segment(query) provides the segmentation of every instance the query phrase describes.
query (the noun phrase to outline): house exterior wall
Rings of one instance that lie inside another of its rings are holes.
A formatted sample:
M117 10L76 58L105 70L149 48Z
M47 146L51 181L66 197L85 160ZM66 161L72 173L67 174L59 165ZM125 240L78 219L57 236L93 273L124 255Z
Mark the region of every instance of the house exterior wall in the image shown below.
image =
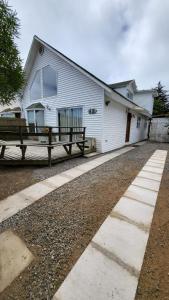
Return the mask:
M111 150L122 147L126 144L125 142L126 133L127 117L127 108L124 106L113 101L112 102L109 98L110 104L109 102L108 106L104 105L103 129L102 148L103 152L111 151ZM133 111L130 110L133 116L131 120L130 134L130 138L128 143L127 144L131 144L145 139L147 138L148 128L148 119L141 115L139 115ZM141 117L141 121L140 126L141 127L137 128L137 117L139 116ZM105 102L109 99L105 96ZM147 123L145 128L145 122Z
M134 95L134 99L133 99L136 104L144 108L151 114L152 114L154 101L152 94L152 92L138 92L140 93L135 93Z
M129 142L131 143L135 143L142 140L147 139L148 131L148 129L149 119L140 114L140 115L133 112L133 116L131 120L130 140ZM137 118L140 117L141 117L140 127L138 129L137 126Z
M167 124L169 124L169 117L161 117L157 118L152 118L151 122L150 131L150 139L151 141L164 142L169 142L169 131L167 127L164 126Z
M115 90L124 96L127 97L127 89L128 87L127 86L125 87L116 88Z
M45 125L52 126L58 126L58 109L62 108L75 107L83 107L83 124L86 128L86 136L96 138L96 143L97 151L102 152L102 122L103 114L104 94L104 90L90 79L79 71L67 63L57 55L45 48L45 50L42 56L37 53L35 57L34 63L30 74L28 80L24 93L22 101L22 107L24 112L24 116L27 118L26 108L33 103L41 102L45 107L45 111L44 115L45 119ZM53 69L55 69L58 75L57 82L57 94L58 95L42 99L34 100L32 101L30 98L30 88L36 71L49 64ZM89 114L89 109L94 108L97 110L97 114Z

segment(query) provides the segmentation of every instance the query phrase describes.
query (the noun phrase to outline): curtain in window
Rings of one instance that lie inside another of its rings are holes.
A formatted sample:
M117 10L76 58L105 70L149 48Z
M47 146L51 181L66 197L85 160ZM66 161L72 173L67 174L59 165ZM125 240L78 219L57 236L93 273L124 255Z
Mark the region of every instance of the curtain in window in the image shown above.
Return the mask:
M58 112L59 127L78 127L73 129L75 131L80 129L81 126L82 128L82 108L67 108L65 109L60 109ZM68 130L69 129L60 128L60 132L64 132ZM66 136L63 138L62 136L62 140L67 140L68 136ZM79 136L74 136L74 139L77 139L78 137Z

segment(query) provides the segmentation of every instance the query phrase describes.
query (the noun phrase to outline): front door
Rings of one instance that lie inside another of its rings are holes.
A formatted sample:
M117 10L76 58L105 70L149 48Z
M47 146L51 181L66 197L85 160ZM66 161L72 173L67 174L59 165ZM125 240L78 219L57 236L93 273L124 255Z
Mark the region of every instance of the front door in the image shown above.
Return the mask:
M38 126L44 126L44 110L30 110L27 112L28 118L28 124L30 127L30 131L34 132L35 131L35 127ZM38 132L41 132L41 130L39 127Z
M125 142L129 142L130 137L130 133L131 121L132 116L131 113L128 113L127 116L127 120L126 131L126 135Z

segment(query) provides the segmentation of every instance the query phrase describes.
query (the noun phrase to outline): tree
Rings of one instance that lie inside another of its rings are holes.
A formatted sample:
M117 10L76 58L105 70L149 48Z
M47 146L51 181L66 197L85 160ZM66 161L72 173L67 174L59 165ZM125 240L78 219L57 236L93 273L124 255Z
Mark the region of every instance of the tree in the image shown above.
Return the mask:
M5 0L0 0L0 104L4 105L6 104L10 104L12 100L14 100L16 95L22 87L24 82L24 74L22 68L22 62L19 56L19 52L15 43L15 39L19 37L19 21L17 17L16 11L13 11Z
M158 84L156 88L154 90L154 100L153 115L159 115L169 113L169 95L167 93L168 91L164 89L164 86L162 86L161 82L158 82Z

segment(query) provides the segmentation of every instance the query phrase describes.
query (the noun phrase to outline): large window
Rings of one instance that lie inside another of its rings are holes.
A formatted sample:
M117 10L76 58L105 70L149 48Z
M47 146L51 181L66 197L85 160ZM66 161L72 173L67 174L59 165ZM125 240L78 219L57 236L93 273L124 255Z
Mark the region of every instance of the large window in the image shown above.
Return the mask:
M59 127L78 127L78 128L82 127L82 117L83 111L81 107L77 107L79 108L69 108L59 109L58 114L58 121ZM67 130L63 128L60 128L60 132L63 132ZM75 137L74 135L74 138L78 138L77 136ZM62 138L63 140L63 137Z
M38 70L35 75L34 80L33 78L33 82L31 86L30 93L31 91L31 100L36 100L41 98L41 77L40 70Z
M57 94L57 74L55 70L48 65L41 69L36 72L30 89L30 96L31 100L37 100L42 98L49 97L53 96Z
M53 96L57 94L56 75L56 72L49 66L47 66L42 69L43 85L43 97L48 97Z

